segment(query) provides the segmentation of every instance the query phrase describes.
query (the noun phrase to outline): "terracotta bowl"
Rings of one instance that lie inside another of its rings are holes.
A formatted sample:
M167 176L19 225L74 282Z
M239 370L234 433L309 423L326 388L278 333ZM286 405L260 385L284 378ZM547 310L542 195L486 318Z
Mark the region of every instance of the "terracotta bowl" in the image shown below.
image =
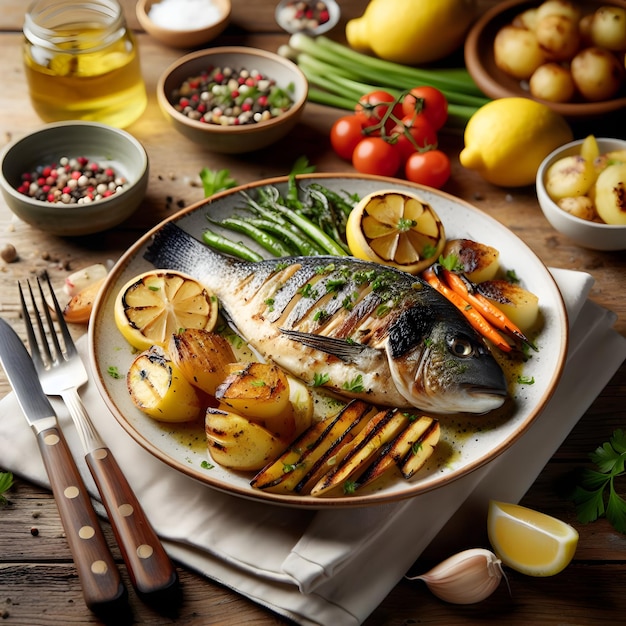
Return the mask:
M189 49L208 43L224 31L230 21L231 7L231 0L212 0L214 6L218 8L220 16L216 21L200 28L182 29L165 27L151 19L150 12L152 5L158 4L161 0L138 0L136 7L137 19L144 30L153 37L165 45L176 48Z
M576 217L561 209L549 196L545 187L545 179L547 171L551 165L562 157L579 154L583 140L577 140L564 145L549 154L539 167L536 180L536 188L539 204L546 218L555 229L565 235L576 244L585 248L608 251L626 250L626 225L612 225L594 222ZM596 138L602 155L610 151L626 150L626 140L609 138Z
M157 98L162 111L177 131L191 140L219 153L247 153L266 147L285 137L295 126L303 113L308 93L308 83L304 75L295 63L277 54L249 47L217 47L191 53L177 60L162 74L157 85ZM174 107L172 93L186 80L212 67L228 67L238 70L257 70L267 77L273 79L279 87L289 91L293 104L287 111L268 120L240 125L221 125L192 119Z
M480 89L489 97L496 98L523 96L542 102L558 113L571 120L599 117L626 107L626 88L622 88L618 96L609 100L598 102L588 102L578 101L563 103L554 103L534 98L518 79L508 76L495 65L493 50L494 37L500 28L511 23L514 17L527 9L539 6L541 1L530 2L526 0L508 0L498 4L484 14L474 25L467 36L464 51L467 69ZM626 8L626 0L608 0L601 3L584 0L575 3L582 8L583 13L591 12L602 4L620 6Z
M148 183L149 171L148 157L141 143L125 131L99 123L73 121L48 124L12 142L4 148L0 156L1 165L0 186L5 202L17 217L34 227L51 234L63 236L82 236L110 229L121 223L133 214L143 200ZM35 171L39 167L58 162L63 156L70 157L86 157L90 161L113 168L116 174L128 180L128 186L108 197L85 204L72 204L52 203L33 198L18 191L22 174Z

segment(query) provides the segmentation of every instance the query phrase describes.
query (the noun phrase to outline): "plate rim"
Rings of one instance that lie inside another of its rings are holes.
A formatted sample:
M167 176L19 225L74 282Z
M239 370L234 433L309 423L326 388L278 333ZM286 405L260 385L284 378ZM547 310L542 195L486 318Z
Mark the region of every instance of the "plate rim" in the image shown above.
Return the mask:
M133 427L120 411L108 392L104 380L107 370L99 365L96 347L96 335L98 331L98 317L103 314L104 303L112 286L127 267L137 256L139 252L165 224L175 222L224 197L247 190L273 184L283 184L288 182L290 176L278 176L245 183L190 204L153 226L134 242L120 257L109 272L94 302L92 318L88 328L88 354L91 370L99 394L114 418L127 434L144 449L170 467L196 480L202 484L237 497L292 508L304 508L318 510L332 508L356 508L397 502L438 489L467 475L492 462L513 445L531 426L541 414L555 392L564 369L569 346L568 315L562 295L554 277L544 263L520 237L496 219L470 202L444 191L393 178L355 173L327 173L298 174L297 180L348 179L359 181L381 182L381 186L402 187L418 191L424 190L477 212L500 228L508 231L545 271L545 277L557 296L555 303L558 318L562 321L560 328L560 351L558 361L549 384L539 400L535 409L515 431L486 455L482 456L418 489L411 489L411 484L399 492L387 493L383 490L360 496L339 496L331 498L317 498L310 496L277 494L231 485L224 485L212 479L210 474L198 472L194 467L181 463L156 446Z

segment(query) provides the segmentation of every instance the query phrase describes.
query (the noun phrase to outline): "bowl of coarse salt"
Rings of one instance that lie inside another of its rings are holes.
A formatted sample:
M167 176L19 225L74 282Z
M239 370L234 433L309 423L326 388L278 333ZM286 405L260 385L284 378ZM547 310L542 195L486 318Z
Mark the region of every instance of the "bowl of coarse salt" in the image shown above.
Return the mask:
M181 49L194 48L210 41L222 33L229 23L231 11L231 0L139 0L136 5L136 12L138 20L143 29L154 38L168 46Z

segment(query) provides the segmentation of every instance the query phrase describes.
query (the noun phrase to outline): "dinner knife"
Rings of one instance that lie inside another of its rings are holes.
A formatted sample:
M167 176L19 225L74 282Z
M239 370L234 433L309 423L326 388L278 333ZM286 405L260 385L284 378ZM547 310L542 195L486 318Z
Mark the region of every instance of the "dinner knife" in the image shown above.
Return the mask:
M35 435L50 482L69 546L76 566L86 604L94 612L108 612L126 603L127 592L105 538L86 488L60 427L55 411L43 391L29 353L14 329L5 320L0 318L0 361L26 419Z

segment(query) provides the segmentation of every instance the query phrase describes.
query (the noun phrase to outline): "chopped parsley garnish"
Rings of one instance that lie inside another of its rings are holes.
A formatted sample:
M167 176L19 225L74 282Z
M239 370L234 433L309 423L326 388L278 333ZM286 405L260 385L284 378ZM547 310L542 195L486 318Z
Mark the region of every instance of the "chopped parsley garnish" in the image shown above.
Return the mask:
M200 464L201 468L205 469L210 470L214 468L214 465L205 460L203 460Z
M8 502L4 494L12 487L14 480L13 474L9 472L0 472L0 504L4 505Z
M326 373L317 373L314 375L313 386L316 386L314 387L322 386L327 383L329 382L330 378L328 374Z
M351 495L355 493L357 485L355 481L346 481L343 486L343 490L344 494L349 495Z
M117 366L110 366L107 368L107 372L112 378L117 379L121 379L123 376L119 371Z
M345 382L342 386L342 388L348 391L359 393L363 392L364 390L363 378L361 374L358 374L353 380Z
M518 376L516 381L520 384L525 385L531 385L535 383L535 381L534 377Z

